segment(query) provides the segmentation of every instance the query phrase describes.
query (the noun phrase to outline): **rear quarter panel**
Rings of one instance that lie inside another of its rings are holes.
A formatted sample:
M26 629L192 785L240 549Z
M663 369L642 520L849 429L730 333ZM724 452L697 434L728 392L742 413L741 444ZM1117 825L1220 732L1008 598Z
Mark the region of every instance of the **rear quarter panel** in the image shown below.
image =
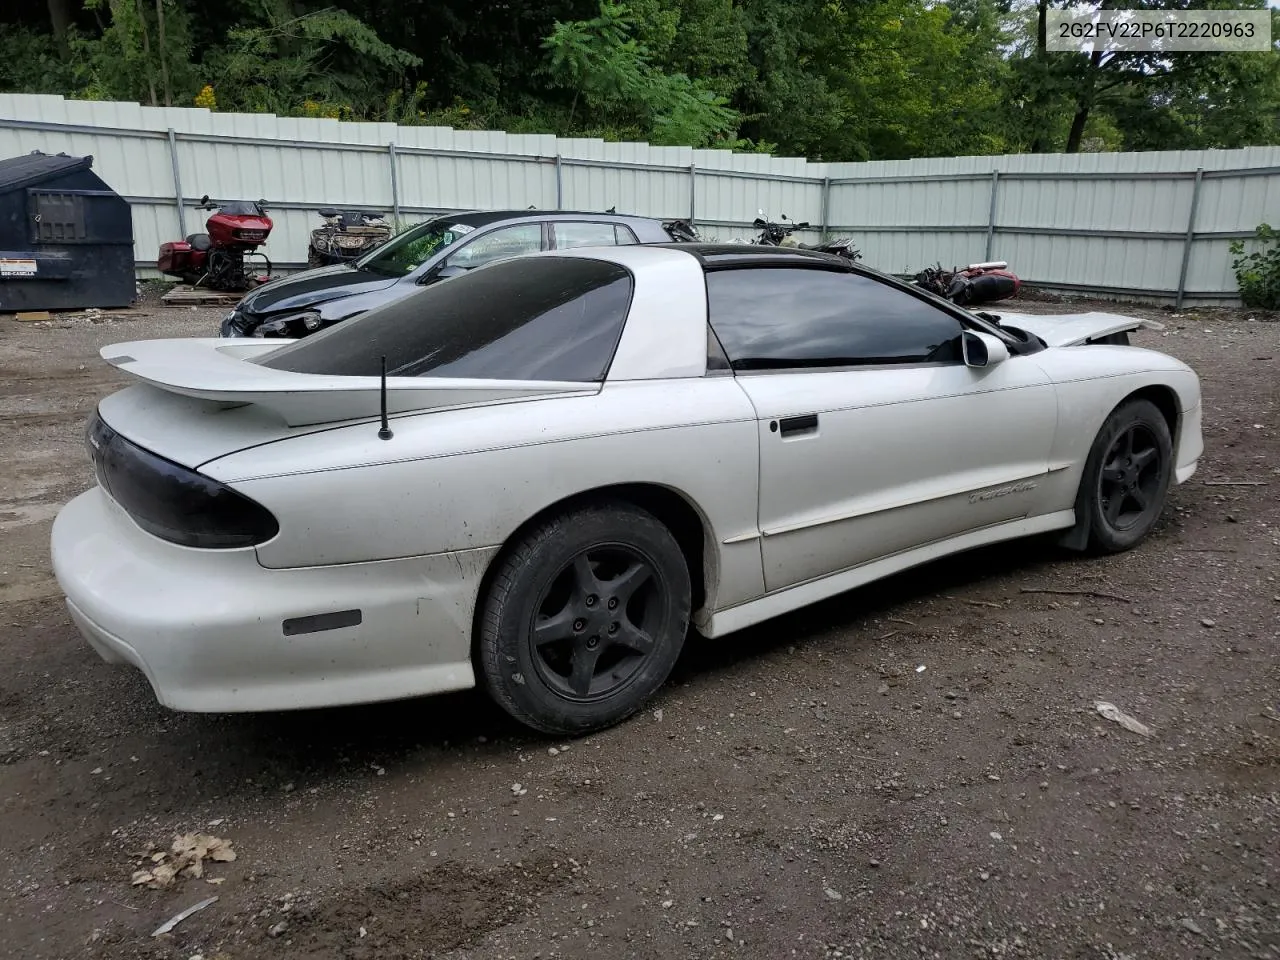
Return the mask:
M234 453L205 465L201 471L232 485L270 509L280 521L281 534L258 549L260 563L270 568L350 563L502 546L525 521L567 497L625 482L657 484L677 492L701 513L707 533L708 587L720 584L717 606L758 596L762 586L756 519L758 442L754 411L731 376L607 383L601 393L395 417L391 441L378 440L376 422L346 426Z

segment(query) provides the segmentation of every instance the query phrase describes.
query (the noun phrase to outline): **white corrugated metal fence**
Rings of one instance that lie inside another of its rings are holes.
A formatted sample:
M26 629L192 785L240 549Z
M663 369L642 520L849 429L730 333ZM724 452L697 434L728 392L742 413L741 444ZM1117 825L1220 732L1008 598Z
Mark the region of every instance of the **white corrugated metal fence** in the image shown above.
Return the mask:
M202 229L204 213L193 207L203 194L220 199L265 199L276 225L265 251L282 268L300 267L321 206L376 210L410 221L458 209L606 209L664 218L691 218L708 239L748 238L758 209L813 224L803 238L850 234L872 266L904 275L937 261L946 265L1005 258L1027 282L1052 289L1158 300L1221 303L1237 300L1227 244L1252 235L1257 223L1280 221L1280 149L1065 155L1023 155L851 163L830 163L645 144L243 114L70 100L54 96L0 94L0 158L41 151L94 156L94 170L132 204L139 271L152 274L159 243Z

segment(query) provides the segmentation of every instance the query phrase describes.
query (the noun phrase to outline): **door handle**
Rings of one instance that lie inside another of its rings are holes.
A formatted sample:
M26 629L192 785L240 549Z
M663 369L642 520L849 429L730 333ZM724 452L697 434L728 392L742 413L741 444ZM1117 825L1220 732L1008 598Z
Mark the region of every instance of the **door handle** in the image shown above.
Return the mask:
M783 418L778 421L781 436L785 437L816 432L819 423L817 413Z

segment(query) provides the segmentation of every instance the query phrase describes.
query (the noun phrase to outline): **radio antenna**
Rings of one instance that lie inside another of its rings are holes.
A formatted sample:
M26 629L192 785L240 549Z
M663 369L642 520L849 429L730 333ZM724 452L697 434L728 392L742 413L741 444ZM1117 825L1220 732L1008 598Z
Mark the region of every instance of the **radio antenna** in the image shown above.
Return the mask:
M387 390L386 357L384 354L381 358L380 397L381 427L377 434L380 440L392 440L393 434L389 426L387 410Z

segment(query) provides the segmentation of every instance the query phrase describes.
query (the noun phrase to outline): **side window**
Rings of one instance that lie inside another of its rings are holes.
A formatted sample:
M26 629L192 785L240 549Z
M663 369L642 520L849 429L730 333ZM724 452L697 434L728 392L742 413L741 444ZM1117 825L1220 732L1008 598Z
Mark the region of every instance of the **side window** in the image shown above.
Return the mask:
M618 243L614 224L605 222L552 222L556 249L569 249L577 247L613 246Z
M932 362L960 362L961 322L938 308L903 291L864 275L808 269L781 268L751 268L714 271L707 274L710 322L735 370Z
M638 239L633 231L627 226L618 223L615 228L616 241L618 245L631 245L639 243Z
M466 244L448 258L448 265L470 269L494 261L518 256L539 251L542 246L542 225L538 223L525 223L497 229L485 234Z

